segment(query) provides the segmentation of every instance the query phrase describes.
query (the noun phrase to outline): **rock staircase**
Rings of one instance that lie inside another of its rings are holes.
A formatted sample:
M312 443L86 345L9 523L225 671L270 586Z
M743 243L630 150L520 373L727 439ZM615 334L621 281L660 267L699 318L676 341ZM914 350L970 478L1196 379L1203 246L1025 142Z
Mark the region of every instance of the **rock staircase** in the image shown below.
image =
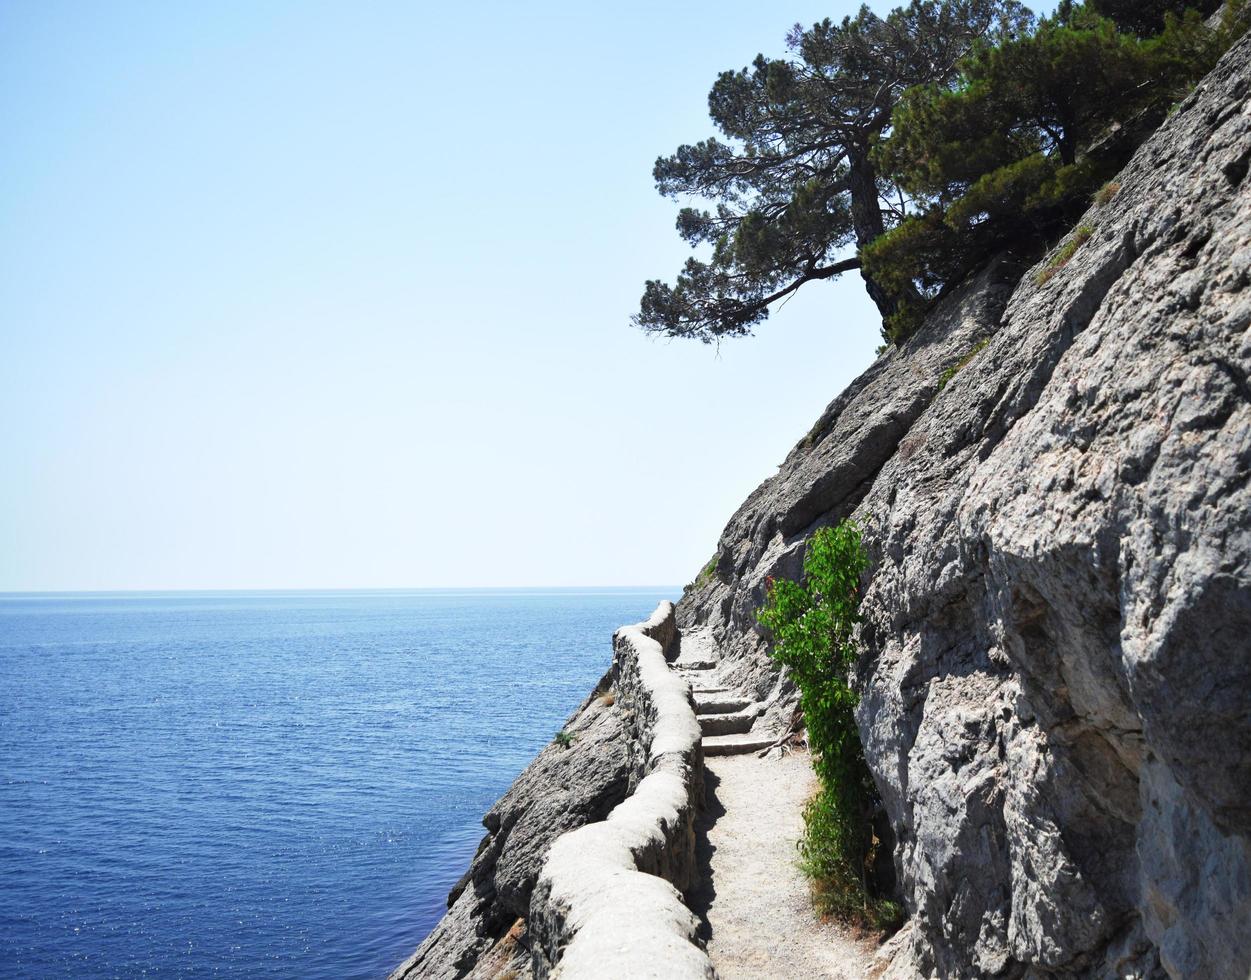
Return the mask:
M764 705L726 685L719 676L718 664L711 638L701 630L680 635L677 656L670 665L690 686L703 736L702 743L704 756L733 755L762 751L776 743L777 733L755 729L756 723L764 709Z

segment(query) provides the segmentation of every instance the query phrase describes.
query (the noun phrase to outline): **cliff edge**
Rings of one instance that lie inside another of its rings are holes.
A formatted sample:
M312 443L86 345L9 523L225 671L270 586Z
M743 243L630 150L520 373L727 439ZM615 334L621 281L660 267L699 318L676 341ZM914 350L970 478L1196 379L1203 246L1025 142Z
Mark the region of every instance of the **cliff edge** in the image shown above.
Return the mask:
M1003 259L945 300L909 344L884 356L834 402L777 473L746 500L721 536L713 574L679 604L680 623L708 627L740 676L786 718L794 695L770 665L754 619L768 576L799 577L805 543L816 528L853 516L864 529L872 565L863 599L858 723L896 837L895 868L910 922L896 942L890 976L1156 976L1246 978L1251 966L1251 711L1251 289L1251 40L1243 39L1145 145L1074 234L1085 240L1062 267L1057 252L1029 271Z
M861 606L858 726L893 830L896 880L910 919L880 967L888 977L1203 977L1245 980L1251 971L1251 472L1251 39L1243 38L1146 144L1073 233L1070 259L1060 249L1030 269L1006 255L946 297L907 344L884 355L834 401L781 467L738 509L721 537L712 571L691 588L677 608L678 625L712 635L725 677L769 706L757 725L776 729L794 718L795 691L771 663L755 618L768 576L800 577L805 544L816 529L851 516L860 523L871 560ZM526 970L524 923L544 856L557 834L606 817L642 775L628 721L593 696L570 719L573 750L546 749L484 820L489 832L445 919L397 976L494 976L497 969Z

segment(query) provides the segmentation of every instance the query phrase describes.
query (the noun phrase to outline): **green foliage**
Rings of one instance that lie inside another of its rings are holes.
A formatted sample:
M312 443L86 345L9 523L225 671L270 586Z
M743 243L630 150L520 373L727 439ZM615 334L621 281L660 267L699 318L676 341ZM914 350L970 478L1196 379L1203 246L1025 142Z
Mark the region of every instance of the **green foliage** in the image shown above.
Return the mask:
M1226 49L1251 28L1251 0L1228 0L1222 13L1221 34L1221 41Z
M1075 14L1071 24L1046 19L1032 32L994 47L983 47L964 62L961 80L953 87L925 86L906 93L893 117L893 131L877 150L878 162L911 193L946 208L948 224L959 230L1010 215L1041 228L1062 219L1065 202L1089 179L1090 163L1085 174L1072 174L1080 152L1117 119L1158 97L1153 82L1158 66L1142 41L1118 32L1110 20Z
M871 894L870 875L878 844L872 829L872 814L878 795L864 758L854 715L857 698L848 683L848 670L857 655L851 634L858 620L859 583L868 563L858 527L848 520L835 527L820 528L809 543L804 563L804 582L770 580L765 604L757 611L758 621L773 635L773 659L785 666L799 689L803 713L821 789L805 810L805 835L800 844L801 865L814 882L814 898L822 912L878 923L894 914L888 904Z
M799 843L800 867L811 883L813 903L819 914L830 915L845 921L859 921L878 929L890 929L899 925L904 917L903 909L896 903L883 897L867 897L864 877L857 874L856 862L847 860L847 852L856 850L861 844L854 832L849 840L849 830L860 825L861 817L850 794L833 792L822 788L806 805L804 810L805 836ZM867 853L860 864L867 865L876 859L876 853ZM876 794L876 789L871 785L865 789L865 794ZM870 846L874 850L881 844L873 837Z
M952 366L947 369L939 376L938 390L943 390L947 384L983 350L988 346L991 338L984 338L976 344Z
M809 282L829 279L860 266L859 258L848 249L867 245L906 215L906 202L896 188L881 179L869 150L889 122L892 107L906 88L923 83L949 84L955 76L961 56L985 39L1007 36L1025 24L1025 13L1017 0L914 0L882 17L865 6L839 23L827 19L806 30L796 27L788 37L789 57L776 59L758 55L749 67L720 74L709 96L710 116L722 136L683 146L655 163L654 176L659 192L676 199L703 198L711 206L682 208L676 226L686 243L705 250L705 258L690 257L673 284L651 279L646 285L635 324L650 332L709 341L746 334L767 317L770 307ZM893 294L868 277L865 285L885 317L912 295L906 282L902 294Z
M1163 29L1168 15L1181 16L1187 8L1195 9L1205 17L1221 7L1221 0L1089 0L1089 6L1096 13L1113 21L1123 30L1144 37L1155 35Z
M1198 12L1160 14L1163 31L1147 40L1118 30L1115 23L1086 6L1067 4L1054 16L1015 36L977 47L963 62L953 83L920 85L903 94L892 116L892 128L878 144L873 156L882 173L902 186L918 208L911 218L861 252L866 272L898 291L911 281L919 302L884 323L884 335L898 343L922 320L928 302L999 250L1035 255L1064 232L1166 112L1169 103L1182 95L1210 69L1229 42L1228 31L1208 29Z
M576 736L566 731L561 730L553 737L553 742L562 748L566 749L570 748Z
M1076 253L1093 235L1093 228L1088 225L1081 225L1055 254L1046 267L1037 274L1035 282L1039 285L1044 285L1062 268L1069 262Z
M756 57L748 67L720 73L709 96L709 114L719 134L656 160L653 174L660 193L684 201L676 222L679 235L702 254L691 256L672 283L648 280L634 322L647 331L710 342L748 333L804 284L858 269L883 318L883 336L894 344L908 339L938 296L1000 251L1025 259L1041 254L1072 225L1154 128L1183 100L1229 46L1251 26L1251 0L1227 0L1218 27L1206 23L1222 0L1062 0L1051 17L1036 18L1016 0L912 0L881 17L863 5L854 16L791 30L786 58Z
M931 207L926 210L909 216L892 229L860 251L865 274L882 283L884 288L898 295L913 287L912 295L898 304L896 309L883 320L882 333L885 340L899 344L910 336L920 324L930 304L945 283L954 281L966 273L983 254L976 246L972 237L962 237L945 222L942 208Z

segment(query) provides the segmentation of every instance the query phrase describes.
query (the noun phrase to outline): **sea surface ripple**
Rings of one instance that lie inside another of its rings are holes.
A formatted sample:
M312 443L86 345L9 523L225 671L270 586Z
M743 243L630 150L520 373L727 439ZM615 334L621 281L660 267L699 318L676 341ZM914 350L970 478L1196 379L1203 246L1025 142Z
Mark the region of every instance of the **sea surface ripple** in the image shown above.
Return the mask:
M661 598L676 598L675 589L641 589L0 595L0 976L381 978L408 953L442 914L447 890L462 873L483 832L479 818L607 670L614 628L646 617Z

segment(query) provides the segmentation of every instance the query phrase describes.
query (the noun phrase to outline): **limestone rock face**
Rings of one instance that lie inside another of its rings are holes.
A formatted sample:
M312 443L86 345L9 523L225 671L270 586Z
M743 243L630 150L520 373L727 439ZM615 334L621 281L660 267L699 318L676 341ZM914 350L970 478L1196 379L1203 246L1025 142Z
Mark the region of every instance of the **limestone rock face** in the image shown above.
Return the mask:
M531 763L482 820L487 832L469 869L449 895L449 911L413 955L392 974L393 978L457 978L469 975L490 950L507 937L516 920L527 916L531 895L548 850L555 839L567 831L602 819L626 797L630 782L632 745L626 731L630 721L623 711L593 693L570 718L563 729L574 737L568 748L550 744ZM609 685L606 677L599 689Z
M817 528L853 515L863 526L872 564L862 603L859 724L895 832L898 881L911 919L889 972L897 977L1204 977L1246 980L1251 970L1251 338L1251 39L1244 39L1135 156L1110 203L1085 215L1092 237L1046 281L1006 259L945 299L906 347L883 356L832 405L782 466L735 514L719 542L714 576L688 592L678 610L682 626L708 625L736 675L783 714L794 696L770 664L754 619L767 576L799 577L805 542ZM940 389L940 377L986 338L990 341Z
M834 401L781 467L735 513L718 543L714 572L689 590L678 608L678 625L712 634L727 681L768 703L764 728L791 722L796 692L773 667L755 618L768 576L800 577L806 542L817 528L852 516L863 526L872 564L863 592L858 723L894 833L896 876L910 922L888 947L888 977L999 978L1158 977L1247 980L1251 971L1251 247L1251 37L1240 42L1133 159L1110 202L1085 215L1091 238L1047 279L1006 256L947 297L908 344L883 356ZM517 938L544 858L560 833L604 818L641 781L649 721L591 696L571 718L572 748L546 748L484 819L488 833L439 926L393 977L493 976L500 963L526 971Z

